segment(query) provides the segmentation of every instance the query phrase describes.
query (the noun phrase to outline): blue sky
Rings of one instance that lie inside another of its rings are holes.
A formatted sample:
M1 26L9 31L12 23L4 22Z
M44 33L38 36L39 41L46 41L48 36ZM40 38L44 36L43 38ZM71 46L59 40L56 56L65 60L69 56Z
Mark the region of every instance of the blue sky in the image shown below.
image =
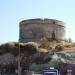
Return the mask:
M68 37L73 38L71 39L75 41L75 27L74 29L75 25L75 0L0 0L0 43L10 42L14 41L18 41L19 37L19 22L21 19L21 18L25 19L38 18L47 18L60 20L65 22L66 24L66 28L67 32L66 34L66 38L70 38Z

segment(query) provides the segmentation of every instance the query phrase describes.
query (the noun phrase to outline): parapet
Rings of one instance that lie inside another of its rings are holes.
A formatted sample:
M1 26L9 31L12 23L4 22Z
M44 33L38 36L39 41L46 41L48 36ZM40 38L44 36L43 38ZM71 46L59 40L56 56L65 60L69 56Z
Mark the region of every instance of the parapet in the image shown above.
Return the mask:
M32 19L24 20L20 22L20 25L31 24L55 24L63 26L65 26L65 23L62 21L57 20L53 19L42 19L38 18L40 19Z

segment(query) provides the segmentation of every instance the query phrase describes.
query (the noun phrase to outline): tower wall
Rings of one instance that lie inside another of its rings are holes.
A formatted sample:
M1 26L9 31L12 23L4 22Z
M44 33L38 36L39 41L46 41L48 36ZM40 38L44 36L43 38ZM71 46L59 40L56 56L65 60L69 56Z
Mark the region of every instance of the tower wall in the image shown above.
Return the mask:
M55 38L58 39L64 39L65 37L65 23L61 21L52 19L28 19L30 20L25 20L21 21L19 26L20 26L19 30L20 29L19 37L19 41L23 42L27 42L30 41L28 42L33 41L38 41L43 37L47 37L51 39L52 37L52 33L56 34L55 35Z

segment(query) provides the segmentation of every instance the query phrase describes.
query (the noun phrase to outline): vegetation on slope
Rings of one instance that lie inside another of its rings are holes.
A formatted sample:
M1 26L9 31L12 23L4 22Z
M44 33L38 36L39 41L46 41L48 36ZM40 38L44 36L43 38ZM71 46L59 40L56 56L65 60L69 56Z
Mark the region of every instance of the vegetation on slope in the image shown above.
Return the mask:
M27 66L31 69L29 70L35 70L35 71L44 69L45 68L49 68L50 66L59 67L60 64L65 63L75 63L75 54L70 51L71 50L68 50L72 48L74 51L73 47L74 49L75 45L74 43L65 43L67 44L63 43L62 42L61 40L57 41L59 40L55 40L51 41L53 40L49 40L45 38L44 37L44 41L42 40L40 45L39 45L36 43L31 42L27 43L22 43L16 42L1 44L0 47L0 56L1 56L8 53L11 53L15 56L13 57L17 57L18 56L19 48L20 50L21 64L22 65L29 65Z

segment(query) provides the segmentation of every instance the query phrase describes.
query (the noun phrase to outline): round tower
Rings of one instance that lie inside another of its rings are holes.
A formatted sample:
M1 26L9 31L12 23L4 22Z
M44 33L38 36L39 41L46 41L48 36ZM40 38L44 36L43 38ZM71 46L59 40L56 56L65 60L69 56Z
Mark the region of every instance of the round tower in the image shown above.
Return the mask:
M62 41L65 37L65 23L61 21L53 19L27 19L29 20L24 20L19 23L19 27L20 25L19 30L20 28L19 37L19 41L22 42L30 42L31 41L36 42L40 40L40 39L44 37L48 37L50 39L62 39Z

